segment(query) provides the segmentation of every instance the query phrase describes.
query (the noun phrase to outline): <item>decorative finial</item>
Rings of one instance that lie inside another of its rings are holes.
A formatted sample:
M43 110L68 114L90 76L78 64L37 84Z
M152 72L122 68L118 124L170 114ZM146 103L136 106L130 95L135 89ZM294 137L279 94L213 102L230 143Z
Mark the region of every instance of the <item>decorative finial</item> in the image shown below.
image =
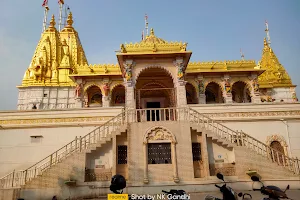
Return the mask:
M53 13L50 23L50 26L48 27L54 28L56 24L55 19L55 17Z
M70 12L68 16L67 23L68 24L67 27L72 27L73 23L73 21L72 12Z
M265 23L266 27L265 31L267 35L267 39L268 41L267 40L268 46L271 46L271 41L269 33L268 23L266 19Z
M264 46L268 46L268 44L266 38L264 38Z
M151 28L150 35L154 35L154 30L155 29Z

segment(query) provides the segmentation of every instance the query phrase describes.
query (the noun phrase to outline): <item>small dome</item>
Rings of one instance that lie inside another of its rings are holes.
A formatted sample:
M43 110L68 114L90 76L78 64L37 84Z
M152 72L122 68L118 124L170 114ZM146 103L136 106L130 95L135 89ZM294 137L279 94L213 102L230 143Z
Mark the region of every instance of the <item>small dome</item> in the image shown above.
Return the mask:
M156 37L154 33L154 29L152 27L150 33L150 34L148 37L147 35L145 39L141 41L141 44L148 43L157 43L155 44L159 43L157 44L167 43L166 41L160 38Z

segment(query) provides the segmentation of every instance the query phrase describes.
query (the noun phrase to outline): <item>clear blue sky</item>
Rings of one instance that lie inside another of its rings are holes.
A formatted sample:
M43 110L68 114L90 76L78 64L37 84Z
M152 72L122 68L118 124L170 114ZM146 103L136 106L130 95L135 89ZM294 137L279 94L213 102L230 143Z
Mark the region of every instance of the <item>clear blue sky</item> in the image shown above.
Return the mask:
M149 17L149 26L153 27L157 36L169 41L181 41L188 42L188 50L194 51L191 60L192 61L240 60L240 48L243 49L246 59L260 60L265 34L265 20L268 20L270 32L272 47L277 56L292 78L294 84L300 85L299 71L300 57L300 0L253 0L249 1L233 0L188 0L184 1L180 0L165 1L161 0L154 0L148 1L136 0L64 0L70 7L74 17L74 25L79 34L89 63L93 64L102 63L117 63L115 52L123 42L138 42L141 38L141 32L144 27L144 14L147 13ZM0 102L0 110L16 109L18 92L16 85L20 84L25 71L28 67L41 34L43 17L42 0L0 0L0 91L1 95ZM53 13L58 19L58 7L57 0L49 0L50 11L49 18ZM300 95L299 85L298 92L298 99Z

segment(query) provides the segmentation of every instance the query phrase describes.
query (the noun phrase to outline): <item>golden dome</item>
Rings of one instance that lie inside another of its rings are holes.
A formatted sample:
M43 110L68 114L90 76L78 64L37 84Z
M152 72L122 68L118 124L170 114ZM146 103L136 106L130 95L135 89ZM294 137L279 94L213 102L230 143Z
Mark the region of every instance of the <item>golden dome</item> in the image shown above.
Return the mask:
M167 43L166 41L160 38L156 37L154 33L154 30L155 29L151 28L150 34L148 37L147 35L145 39L141 41L141 44L147 43L151 43L160 44Z

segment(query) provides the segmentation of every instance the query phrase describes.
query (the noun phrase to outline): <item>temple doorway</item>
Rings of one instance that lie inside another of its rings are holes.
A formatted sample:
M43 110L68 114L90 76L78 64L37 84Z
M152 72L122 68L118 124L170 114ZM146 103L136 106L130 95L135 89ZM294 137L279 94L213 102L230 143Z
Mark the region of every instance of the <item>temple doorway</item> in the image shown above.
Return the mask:
M159 115L159 110L147 110L147 121L159 121L160 116ZM147 102L147 108L161 108L160 102Z

